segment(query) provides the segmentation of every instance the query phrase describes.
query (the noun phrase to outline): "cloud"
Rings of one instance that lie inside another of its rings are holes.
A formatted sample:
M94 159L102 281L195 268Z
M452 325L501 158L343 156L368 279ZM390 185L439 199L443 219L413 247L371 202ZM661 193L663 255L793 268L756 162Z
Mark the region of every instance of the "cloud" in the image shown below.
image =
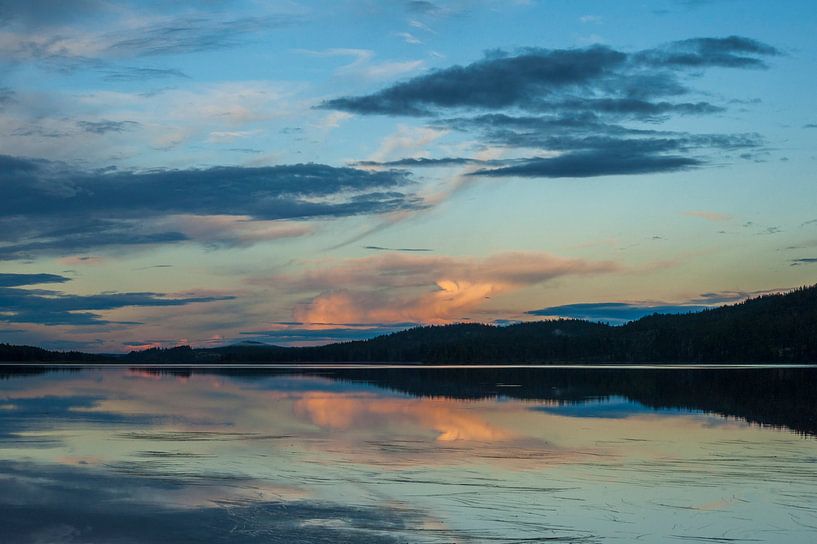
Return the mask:
M405 2L405 6L408 11L417 14L424 14L433 13L439 11L440 7L433 3L425 0L413 0Z
M187 54L234 46L244 40L247 35L291 25L299 19L289 15L270 15L258 17L246 17L222 21L204 17L175 18L163 24L135 29L131 33L107 45L105 52L117 57L130 57Z
M98 13L108 7L107 2L100 0L76 0L69 3L57 2L50 0L28 0L21 2L14 0L0 0L0 22L7 24L19 24L29 28L59 24L60 25L78 20L84 17Z
M48 274L2 274L0 278L0 322L17 323L31 323L45 325L97 326L112 323L100 316L99 312L131 307L183 306L188 304L230 300L235 297L229 296L170 297L163 294L145 292L131 293L106 293L87 295L78 295L68 294L58 291L38 289L23 289L18 287L46 283L64 283L71 280L63 276Z
M131 171L116 170L79 170L62 163L0 155L0 227L0 258L19 258L30 254L56 252L71 254L96 247L115 245L168 243L201 238L210 232L214 241L265 239L307 234L308 228L302 225L270 223L282 220L326 218L382 213L416 208L422 205L418 198L401 192L413 183L404 171L371 171L315 164L305 164L259 167L216 167L203 169Z
M5 105L10 103L14 101L15 93L12 89L4 87L0 87L0 110L2 110Z
M475 164L479 165L484 164L491 164L493 162L463 157L455 157L429 158L422 157L418 158L406 158L390 161L381 161L367 160L354 163L355 166L368 167L385 167L389 168L396 167L401 168L406 167L410 168L419 167L434 167L457 166L470 165Z
M399 32L394 35L400 38L406 43L414 45L418 45L424 43L419 38L408 32Z
M416 116L430 118L431 127L441 131L476 132L485 144L510 149L538 150L542 156L485 163L470 157L372 157L358 165L371 167L484 166L465 173L470 176L583 177L674 172L705 165L716 155L720 163L731 154L761 147L764 138L757 134L695 134L657 129L657 125L679 116L716 115L725 111L725 106L687 98L695 92L685 82L706 68L765 68L764 58L781 54L772 46L747 38L732 36L725 38L694 38L632 53L599 45L583 48L555 50L536 48L523 48L515 52L489 51L482 60L467 65L442 68L392 85L368 95L334 98L323 103L320 107L367 115Z
M126 131L139 126L140 124L134 121L123 121L101 120L99 121L77 121L78 127L84 131L95 134L104 134L112 132L118 133Z
M400 252L429 252L434 250L427 248L392 248L377 246L365 246L364 249L379 251Z
M698 38L674 42L662 47L630 53L599 45L581 49L555 50L527 48L514 55L501 51L490 52L484 59L465 66L455 66L434 71L393 85L370 95L338 98L325 102L322 107L364 114L407 115L432 115L436 110L456 108L497 110L515 107L536 111L549 110L554 99L571 99L580 104L601 94L604 99L644 99L682 94L688 92L678 79L680 73L689 68L728 67L741 68L766 66L760 57L780 54L774 47L748 38L731 36L727 38Z
M417 151L421 152L427 146L445 135L447 131L428 127L411 127L403 125L399 125L396 131L383 139L379 147L369 158L368 163L375 164L379 161L383 161L397 153L402 153L408 151Z
M731 215L718 212L708 211L696 211L688 211L682 212L682 215L699 218L712 222L724 222L729 220L733 217Z
M307 416L315 425L331 429L370 428L374 425L386 425L393 426L405 421L433 429L438 433L435 441L442 442L466 440L484 443L497 442L509 442L518 436L485 420L459 404L448 399L423 399L420 403L413 400L385 398L364 394L357 397L331 392L306 392L293 403L294 414Z
M74 255L59 259L58 263L68 266L77 266L81 265L85 266L90 265L94 266L99 265L105 262L104 258L96 256L82 255Z
M817 258L800 258L796 259L792 259L790 262L791 266L797 266L804 265L817 264Z
M676 305L641 303L602 302L598 303L583 303L549 307L526 312L531 315L566 318L615 323L622 323L634 320L657 313L668 314L675 314L697 312L710 308L710 306L692 305Z
M466 66L456 66L435 71L394 85L371 95L333 99L324 104L325 108L339 109L362 114L414 115L430 115L433 108L474 108L497 109L513 106L527 107L539 97L556 89L586 84L626 60L626 55L604 47L595 47L583 50L533 50L516 56L496 55Z
M39 273L33 274L0 273L0 287L14 287L47 283L62 283L70 281L70 278L60 275Z
M103 80L111 82L121 82L142 81L156 79L181 78L188 79L187 75L178 69L166 68L132 67L117 67L115 68L107 68L102 71L104 75Z
M419 70L425 66L424 60L374 62L375 52L369 49L333 48L319 51L307 50L298 50L303 54L315 57L353 57L353 61L336 69L335 74L340 76L370 79L388 79Z
M479 176L500 177L504 176L549 178L570 177L577 178L612 175L641 174L661 172L672 172L690 169L701 164L700 160L688 157L669 155L656 155L649 153L634 153L623 155L608 151L570 153L552 158L532 159L517 165L491 169L481 169L469 174L471 176Z
M99 68L104 70L109 67L101 61L154 56L188 54L235 46L244 41L248 35L294 24L298 19L289 15L276 15L219 20L204 15L174 18L158 17L149 25L134 27L127 24L113 30L99 30L81 26L65 27L66 32L54 32L51 28L23 31L6 30L0 42L0 56L10 60L43 60L58 69L69 70L79 67Z
M754 291L732 290L709 292L703 293L685 302L688 304L695 304L710 305L737 302L745 300L749 298L772 294L783 293L793 290L790 288L774 288L776 289L758 290Z
M484 303L487 298L547 282L560 277L602 274L620 270L620 266L610 261L590 261L560 257L546 253L510 252L479 258L417 255L393 253L343 261L326 261L299 273L278 275L271 278L254 280L254 283L269 284L313 296L309 301L297 306L293 315L297 321L307 323L395 323L399 322L442 323L458 320Z
M612 302L580 303L549 307L526 312L530 315L578 319L616 324L621 324L657 313L662 314L680 314L701 311L714 308L723 304L740 302L755 297L789 291L790 289L777 289L754 291L731 290L712 292L706 292L678 303L654 302Z
M233 247L248 246L259 242L304 236L314 232L314 228L305 222L273 220L274 221L254 220L249 216L221 215L208 215L204 216L180 214L166 216L156 220L154 227L164 230L182 233L187 240L197 241L212 247L224 246Z
M596 15L587 15L579 17L580 22L585 24L590 23L598 24L603 22L603 17Z
M226 147L268 147L274 131L268 130L286 117L311 113L297 97L302 88L296 83L279 83L267 81L222 81L213 83L190 83L178 88L165 88L150 92L122 91L106 88L78 94L55 88L18 90L0 115L0 131L8 135L3 141L3 154L57 160L81 161L85 165L102 166L113 164L158 165L171 158L155 151L173 149L184 153L178 164L214 165L215 157ZM211 133L227 135L231 133L258 134L254 146L236 145L227 138L210 138ZM90 125L79 126L78 121L97 123L131 121L118 126L122 131L107 130L104 142ZM350 115L342 112L331 112L336 115Z
M673 42L667 46L653 50L644 51L638 54L639 59L659 67L695 67L766 68L767 64L758 56L776 56L781 54L779 50L767 44L749 38L737 36L730 36L725 38L696 38Z
M6 540L19 543L60 543L90 541L112 542L132 540L145 544L205 541L215 542L238 541L248 544L268 543L271 535L284 535L291 542L348 542L396 544L423 529L426 517L423 513L394 505L362 506L316 499L305 499L300 489L276 486L241 476L231 477L205 470L180 474L157 460L153 452L141 452L136 471L113 462L103 466L72 465L63 458L63 463L1 462L0 519ZM86 421L95 422L106 417L121 425L117 418L145 426L144 416L101 413L95 410L81 414ZM35 417L22 412L25 424L32 425ZM69 401L58 397L41 401L65 404ZM13 412L7 417L11 431L15 422ZM459 416L468 421L477 417L466 413ZM50 408L40 407L37 418ZM248 488L255 492L252 496L240 490ZM57 440L38 444L61 445ZM72 417L75 422L80 416L74 411ZM153 421L165 415L155 414Z

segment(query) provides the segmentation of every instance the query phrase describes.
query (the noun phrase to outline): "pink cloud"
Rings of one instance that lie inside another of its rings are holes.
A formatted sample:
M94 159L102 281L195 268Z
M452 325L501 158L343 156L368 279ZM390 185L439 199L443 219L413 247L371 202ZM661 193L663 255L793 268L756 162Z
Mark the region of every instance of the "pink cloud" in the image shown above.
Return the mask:
M733 217L731 215L718 212L710 211L702 211L686 211L682 213L682 215L699 218L712 222L724 222L729 220Z
M608 273L622 270L619 265L610 261L591 261L561 257L541 252L509 252L483 258L390 254L340 261L320 261L315 268L301 273L275 276L271 281L276 285L303 292L320 292L310 300L295 307L294 319L308 323L365 323L404 322L443 323L461 319L462 315L476 309L490 297L543 283L559 277Z

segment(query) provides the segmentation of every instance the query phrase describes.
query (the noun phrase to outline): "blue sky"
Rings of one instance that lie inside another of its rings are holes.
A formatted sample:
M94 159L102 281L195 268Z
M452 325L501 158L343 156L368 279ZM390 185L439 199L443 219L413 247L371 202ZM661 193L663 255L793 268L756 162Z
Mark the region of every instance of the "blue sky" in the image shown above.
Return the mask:
M493 322L576 316L617 322L653 311L687 311L815 282L817 267L817 189L815 185L817 14L807 1L669 0L661 2L497 1L187 2L37 1L0 4L0 341L115 352L152 345L216 345L244 340L302 344L361 338L420 323Z

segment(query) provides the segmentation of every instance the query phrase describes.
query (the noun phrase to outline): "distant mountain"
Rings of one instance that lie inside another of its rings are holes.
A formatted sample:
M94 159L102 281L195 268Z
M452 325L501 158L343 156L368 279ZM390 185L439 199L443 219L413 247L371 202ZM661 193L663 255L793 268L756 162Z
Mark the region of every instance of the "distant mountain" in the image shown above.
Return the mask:
M347 342L315 347L288 348L253 344L241 344L209 349L193 349L188 346L133 352L115 360L131 363L338 362L517 363L595 362L672 363L689 362L712 363L794 363L817 362L817 285L781 294L768 295L736 304L688 314L656 314L619 326L576 320L559 320L522 323L506 326L471 324L419 327L367 340ZM0 360L39 361L65 360L66 355L30 348L0 345ZM23 353L27 358L14 360L14 353ZM79 353L78 357L95 357Z

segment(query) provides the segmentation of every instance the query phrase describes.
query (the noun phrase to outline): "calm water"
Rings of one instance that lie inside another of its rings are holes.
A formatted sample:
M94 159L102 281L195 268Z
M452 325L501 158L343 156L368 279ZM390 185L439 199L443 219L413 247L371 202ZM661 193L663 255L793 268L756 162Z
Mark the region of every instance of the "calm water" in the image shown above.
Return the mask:
M524 542L732 542L817 543L817 369L365 369L26 369L26 373L0 366L0 492L0 543L123 543L418 542L425 543Z

